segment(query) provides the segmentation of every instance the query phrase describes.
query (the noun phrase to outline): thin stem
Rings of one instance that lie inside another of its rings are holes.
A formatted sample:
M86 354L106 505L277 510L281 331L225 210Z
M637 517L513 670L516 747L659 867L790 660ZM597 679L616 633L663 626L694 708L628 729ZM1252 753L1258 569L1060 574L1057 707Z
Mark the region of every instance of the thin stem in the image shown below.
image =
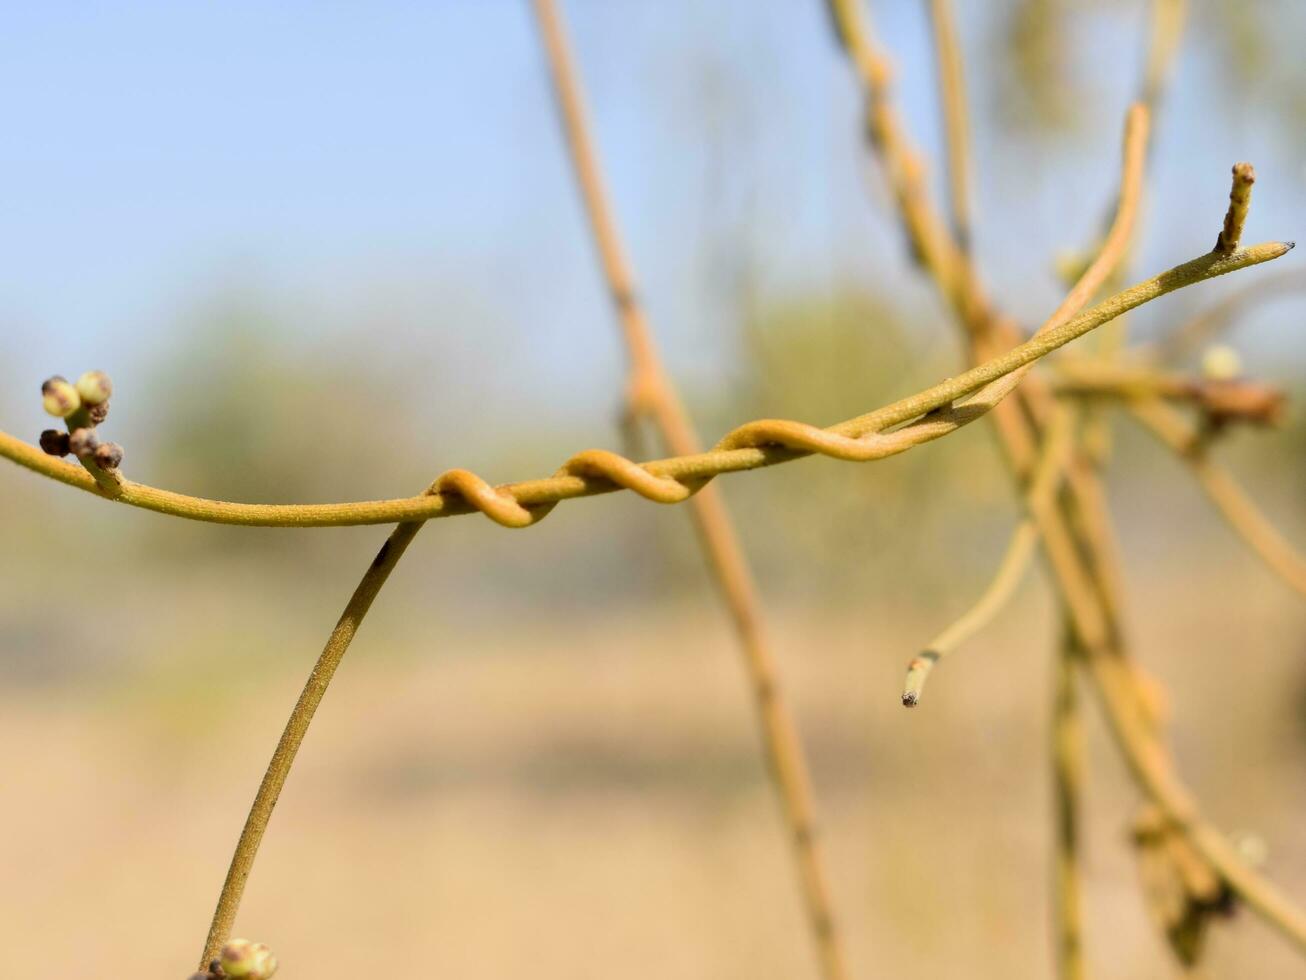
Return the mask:
M1191 354L1214 342L1244 313L1251 307L1278 299L1283 296L1306 291L1306 271L1294 268L1259 277L1235 290L1219 301L1181 323L1157 343L1143 349L1143 353L1152 360L1173 362Z
M776 662L765 632L760 599L741 543L717 487L707 485L692 499L691 508L701 543L735 627L755 701L767 760L787 823L798 868L801 893L824 978L842 980L847 977L846 956L837 927L828 878L817 841L815 803L810 774L794 715L783 694ZM696 454L701 447L693 426L659 357L621 240L603 182L600 163L586 118L579 79L559 11L552 0L535 0L534 6L549 61L552 80L568 146L604 272L622 329L631 363L630 412L633 419L646 406L670 452L682 455Z
M1129 310L1175 290L1282 256L1293 244L1272 241L1223 256L1209 253L1129 288L1077 316L954 377L877 410L824 429L793 422L761 420L737 428L710 451L646 462L638 468L656 476L695 486L720 474L766 467L816 453L859 463L896 454L956 430L994 407L1014 384L992 386L961 408L946 409L950 403L1028 365ZM462 491L396 499L332 504L253 504L206 500L125 480L118 502L178 517L215 523L251 526L311 527L392 523L455 516L486 509L484 500L470 501ZM543 510L559 501L613 492L624 487L612 476L564 475L485 488L486 493L523 507ZM0 431L0 456L58 482L102 496L93 479L78 467L42 453L41 449ZM891 432L885 431L913 420L914 424Z
M1214 461L1199 440L1198 434L1178 413L1154 399L1129 402L1130 414L1187 465L1201 487L1234 532L1265 565L1291 588L1306 598L1306 558L1293 547L1256 505L1227 470Z
M1066 624L1065 633L1055 663L1052 728L1052 750L1055 817L1055 867L1054 934L1059 980L1082 980L1086 975L1082 929L1080 848L1080 814L1085 764L1085 757L1074 666L1079 654L1072 625Z
M333 676L375 598L423 523L409 522L395 526L356 588L318 658L291 713L261 782L237 843L215 910L200 961L201 971L217 955L231 934L243 892L269 821L309 726Z
M909 663L902 699L904 705L910 707L917 705L934 666L987 625L1012 597L1029 566L1038 537L1034 518L1027 516L1021 520L1011 537L994 576L977 602L927 644L924 650ZM1026 501L1026 509L1032 512L1045 508L1059 487L1064 469L1064 458L1072 433L1069 411L1059 411L1056 423L1049 427Z
M79 463L92 478L102 494L111 499L116 499L121 493L124 481L120 473L115 470L106 470L96 462L93 455L77 456ZM94 427L87 406L82 406L64 420L69 435L80 428Z
M971 159L965 79L959 39L951 0L928 0L945 126L951 217L954 236L963 253L970 253L972 238L972 211L970 195Z
M1217 238L1215 251L1227 255L1237 249L1250 205L1252 187L1255 181L1255 170L1249 162L1235 163L1232 169L1232 182L1229 205L1221 231Z
M1188 0L1153 0L1151 7L1150 37L1140 99L1155 113L1163 99L1171 76L1174 62L1184 30Z
M1286 396L1281 389L1260 382L1237 380L1217 380L1159 370L1144 363L1066 357L1056 361L1051 386L1058 396L1075 396L1131 402L1149 399L1192 405L1222 423L1241 422L1257 425L1274 425L1281 419Z

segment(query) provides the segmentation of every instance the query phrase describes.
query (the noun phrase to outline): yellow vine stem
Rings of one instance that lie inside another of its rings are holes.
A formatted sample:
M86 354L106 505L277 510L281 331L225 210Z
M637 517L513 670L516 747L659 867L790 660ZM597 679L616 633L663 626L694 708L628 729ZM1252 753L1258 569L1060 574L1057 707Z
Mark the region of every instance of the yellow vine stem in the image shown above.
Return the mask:
M1211 459L1197 432L1179 413L1154 399L1129 401L1129 411L1138 422L1186 463L1202 488L1232 529L1264 564L1291 588L1306 598L1306 558L1289 543L1227 471Z
M796 719L781 686L778 666L766 633L761 600L741 542L717 487L704 486L692 500L691 511L701 544L729 612L741 646L745 669L752 689L765 754L791 840L802 900L824 978L828 980L847 980L848 970L828 878L818 841L815 794ZM658 355L603 181L601 165L586 116L580 80L559 9L552 0L536 0L533 4L549 63L553 85L566 140L602 266L624 336L632 368L628 392L629 418L635 422L647 411L668 449L679 456L699 453L701 446L691 421Z
M951 0L929 0L929 11L936 55L939 88L942 98L949 181L949 198L954 238L963 252L970 253L972 236L971 161L965 78L959 38Z
M407 548L425 523L418 521L398 524L384 543L356 588L318 658L293 709L262 779L238 841L218 899L198 968L203 971L230 938L244 889L272 814L308 728L334 674L377 595ZM435 492L434 483L428 492Z
M1081 656L1074 630L1067 624L1054 668L1053 714L1051 724L1055 826L1054 838L1055 892L1053 915L1054 941L1059 976L1063 980L1084 980L1087 974L1084 958L1080 880L1081 876L1079 818L1084 779L1085 761L1084 740L1076 686L1075 665Z
M656 502L673 503L686 499L696 486L720 474L763 468L817 453L855 463L887 457L948 434L990 411L1013 384L995 383L1127 311L1175 290L1282 257L1294 243L1268 241L1225 256L1208 253L1128 288L1080 314L960 374L879 409L824 429L797 421L757 419L730 432L713 450L638 464L598 449L575 456L553 477L493 486L466 470L450 470L438 479L439 491L429 496L330 504L256 504L208 500L125 480L117 502L177 517L222 524L286 527L347 526L425 520L482 512L504 526L523 527L535 523L557 502L628 489ZM78 467L42 453L40 448L0 431L0 456L56 481L101 496L93 479Z
M1026 516L1019 523L1012 535L994 576L977 602L927 644L923 651L909 663L902 696L904 706L912 707L918 704L925 685L935 665L986 626L1011 598L1029 566L1038 538L1036 524L1031 516ZM1058 411L1044 438L1039 460L1027 495L1026 508L1032 512L1046 507L1060 486L1064 465L1064 459L1073 432L1070 410L1063 409Z

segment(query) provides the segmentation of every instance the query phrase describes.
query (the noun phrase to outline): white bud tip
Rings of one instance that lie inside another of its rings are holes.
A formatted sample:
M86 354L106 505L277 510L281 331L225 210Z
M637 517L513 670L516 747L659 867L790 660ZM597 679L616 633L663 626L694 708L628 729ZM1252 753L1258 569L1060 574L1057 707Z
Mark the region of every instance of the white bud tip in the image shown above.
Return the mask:
M112 393L112 385L107 375L101 371L87 371L76 381L76 389L83 403L87 405L98 405L108 400Z
M1227 381L1235 379L1241 375L1243 371L1241 359L1237 351L1227 345L1217 345L1208 348L1203 354L1201 365L1202 374L1207 379L1213 381Z

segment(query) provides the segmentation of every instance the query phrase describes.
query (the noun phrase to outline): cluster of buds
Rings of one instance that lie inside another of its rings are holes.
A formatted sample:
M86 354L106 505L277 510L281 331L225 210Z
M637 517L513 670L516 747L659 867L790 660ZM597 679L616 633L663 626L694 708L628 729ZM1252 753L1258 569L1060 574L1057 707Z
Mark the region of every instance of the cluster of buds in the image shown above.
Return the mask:
M242 939L233 939L224 945L218 958L211 961L207 970L193 974L188 980L226 980L233 977L242 980L271 980L278 967L278 961L265 944Z
M65 420L67 432L50 429L41 432L40 445L46 453L57 456L74 455L85 464L92 463L103 471L116 471L124 458L122 447L115 443L100 441L95 431L97 426L107 418L112 387L107 375L99 371L87 371L73 385L60 375L50 378L42 384L43 406L49 414Z

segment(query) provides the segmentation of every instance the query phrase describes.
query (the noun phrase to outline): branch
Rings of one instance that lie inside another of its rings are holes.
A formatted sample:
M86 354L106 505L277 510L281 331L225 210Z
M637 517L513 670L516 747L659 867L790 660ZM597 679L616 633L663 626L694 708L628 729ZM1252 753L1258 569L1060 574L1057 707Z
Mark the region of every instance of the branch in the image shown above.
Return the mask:
M1306 559L1281 534L1227 471L1210 458L1198 434L1178 413L1153 399L1130 402L1129 409L1134 418L1186 463L1204 491L1233 530L1262 562L1291 588L1306 597Z
M423 525L423 521L398 524L381 548L355 590L327 641L291 713L261 782L239 838L216 906L200 963L201 971L215 958L231 934L242 895L267 826L308 728L329 684L375 598L411 542Z
M1076 688L1074 666L1080 655L1073 629L1068 623L1055 662L1055 685L1053 698L1052 737L1053 780L1055 809L1055 846L1056 896L1054 902L1054 929L1058 975L1061 980L1082 980L1087 975L1084 961L1080 883L1080 815L1085 766L1082 725Z
M865 462L891 456L950 433L986 413L1002 400L1014 384L990 385L1131 309L1176 290L1283 256L1294 244L1270 241L1224 256L1208 253L1125 290L1073 318L965 372L884 407L825 429L794 421L759 420L734 429L711 451L638 464L598 450L571 459L556 476L493 487L467 470L450 470L438 480L439 492L430 496L331 504L252 504L208 500L127 481L115 501L161 513L206 522L251 526L308 527L394 523L462 515L480 511L505 526L523 527L537 522L559 501L630 489L654 501L670 503L685 499L696 487L718 475L766 467L817 453L846 461ZM58 482L101 496L93 480L79 468L44 454L40 449L0 431L0 455ZM958 407L950 403L980 389L984 390Z
M951 0L930 0L929 8L943 109L953 235L963 253L970 253L972 237L972 222L970 192L971 172L969 131L965 80L959 40Z
M1057 361L1051 387L1057 394L1130 401L1157 399L1193 405L1215 424L1238 422L1261 426L1277 425L1282 419L1286 396L1282 390L1270 385L1233 378L1228 379L1196 377L1162 371L1143 364L1122 363L1104 360L1066 357Z
M768 764L788 828L799 873L801 895L825 980L844 980L848 975L845 952L838 932L828 877L817 842L815 802L810 773L792 709L784 696L775 659L765 634L760 600L748 561L718 488L705 485L690 503L702 546L733 621L752 688ZM628 386L628 416L633 422L647 410L669 451L683 456L700 452L699 439L658 354L603 183L601 166L586 119L579 77L558 10L552 0L535 0L534 8L550 66L554 90L570 154L602 266L624 336L631 363L631 376Z
M912 707L918 704L924 687L935 665L988 624L1014 594L1030 562L1038 536L1034 518L1026 515L1018 525L1011 537L994 577L978 601L959 618L942 631L909 664L902 697L903 706ZM1072 432L1069 413L1063 410L1045 437L1036 471L1029 490L1025 506L1032 514L1046 508L1060 485Z

